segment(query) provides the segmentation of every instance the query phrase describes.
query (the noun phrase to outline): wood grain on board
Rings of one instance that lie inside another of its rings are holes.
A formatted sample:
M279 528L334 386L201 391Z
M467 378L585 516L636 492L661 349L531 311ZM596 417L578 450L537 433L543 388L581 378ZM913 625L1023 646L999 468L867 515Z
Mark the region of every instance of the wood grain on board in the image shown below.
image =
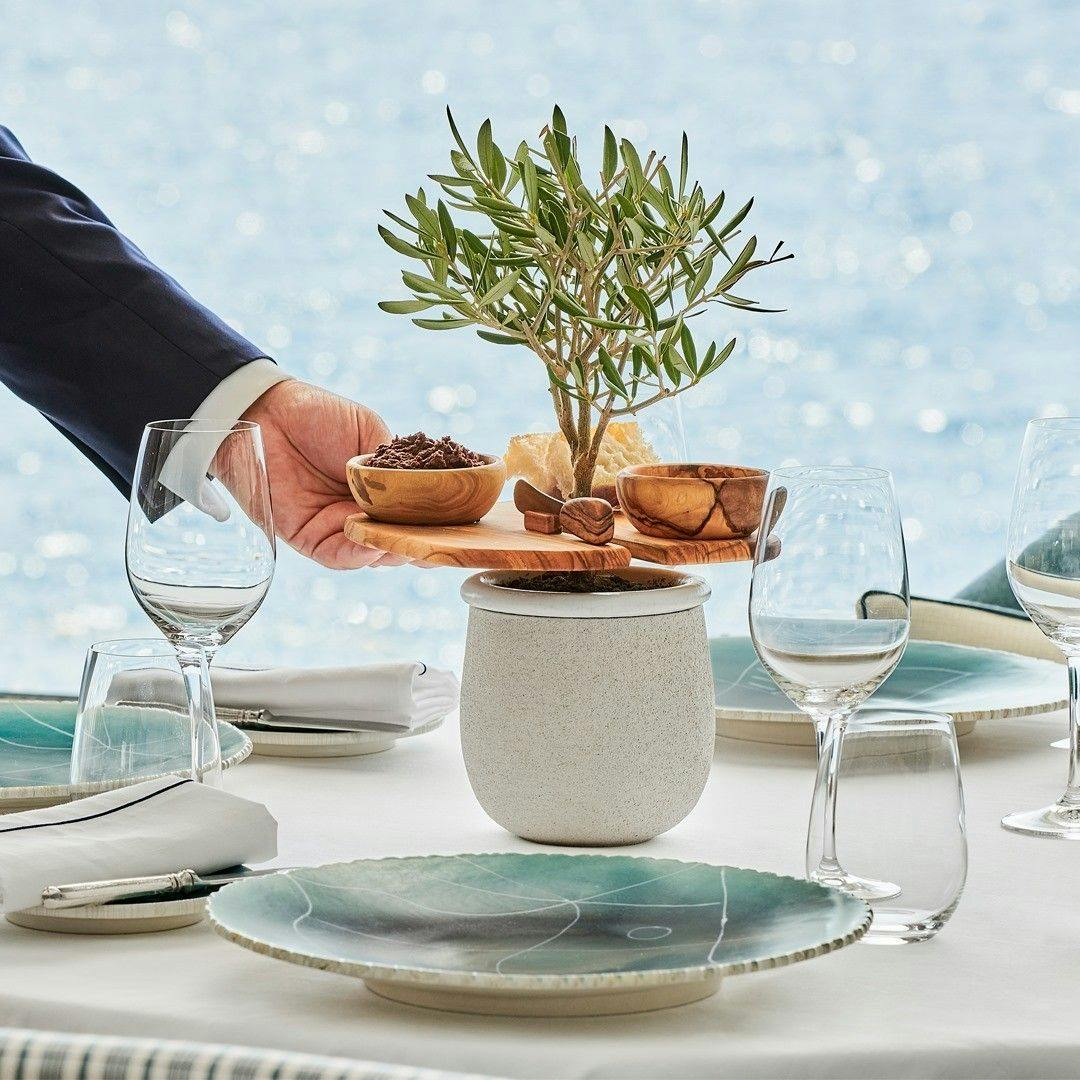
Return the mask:
M639 532L621 512L616 512L615 517L614 543L627 548L634 558L644 561L673 566L744 561L753 559L754 541L748 538L732 540L677 540L647 536Z
M359 513L346 520L345 533L352 541L430 564L479 569L566 570L612 569L627 566L631 557L663 565L686 565L750 560L754 547L749 539L704 541L672 540L645 536L633 528L621 513L616 513L614 541L604 546L589 545L568 535L549 535L524 531L523 515L509 502L498 503L480 523L458 526L412 526L378 523Z
M595 546L565 535L549 535L524 531L522 514L509 502L498 503L478 524L456 526L412 526L378 523L359 513L346 519L345 534L355 542L430 564L482 569L590 570L622 568L629 564L631 556L625 547L615 545Z

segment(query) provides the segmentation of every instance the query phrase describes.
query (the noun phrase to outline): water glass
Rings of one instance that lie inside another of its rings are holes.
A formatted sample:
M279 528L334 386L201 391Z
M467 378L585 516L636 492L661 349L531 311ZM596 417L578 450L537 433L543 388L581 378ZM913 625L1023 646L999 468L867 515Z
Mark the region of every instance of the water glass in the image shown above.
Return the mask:
M122 784L166 774L191 776L194 762L196 778L212 783L220 780L220 752L206 666L201 669L204 685L200 696L204 709L196 726L191 725L186 683L173 647L164 639L126 639L94 643L87 652L81 685L72 754L71 781L75 784Z
M1027 426L1016 481L1007 547L1007 571L1012 590L1036 626L1064 654L1068 667L1069 693L1069 773L1064 793L1052 805L1007 814L1001 824L1011 831L1044 838L1080 839L1080 418L1052 418L1032 421Z
M966 880L967 850L963 794L954 725L948 716L911 711L867 709L848 719L839 766L839 808L836 818L837 844L843 855L845 868L858 876L895 883L897 890L894 896L868 900L875 916L865 941L907 943L927 940L937 933L955 910ZM825 815L820 794L811 815L811 846L820 853Z

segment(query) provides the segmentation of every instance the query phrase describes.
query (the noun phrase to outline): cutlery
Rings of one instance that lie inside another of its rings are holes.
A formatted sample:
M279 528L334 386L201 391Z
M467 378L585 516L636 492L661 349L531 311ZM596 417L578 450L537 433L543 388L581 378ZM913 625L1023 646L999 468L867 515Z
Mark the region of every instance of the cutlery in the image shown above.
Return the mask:
M389 722L363 721L357 724L349 724L343 721L306 716L282 715L275 714L266 709L216 706L217 719L226 721L240 728L262 727L267 729L288 728L319 732L335 732L354 733L368 731L379 733L405 734L411 730L409 725ZM77 698L69 694L39 693L32 694L0 692L0 701L12 698L22 700L28 697L44 701L77 703ZM121 701L116 704L144 707L158 706L164 709L175 708L175 704Z
M352 733L368 731L385 733L402 734L410 731L410 725L390 722L364 721L354 724L349 724L340 720L278 714L262 709L253 715L248 713L249 718L232 721L242 727L289 728L323 732L343 732Z
M242 729L249 728L269 730L283 728L313 732L337 732L352 733L368 731L378 733L405 734L411 729L407 724L369 720L352 723L336 719L272 713L268 708L250 709L221 706L217 706L216 711L218 718L229 722ZM120 705L145 705L146 703L120 701Z
M293 867L270 867L254 869L241 866L213 873L199 874L190 869L166 874L66 884L46 887L42 893L42 906L51 910L76 908L154 895L166 895L185 892L197 888L216 890L231 882L251 877L272 874L291 869Z

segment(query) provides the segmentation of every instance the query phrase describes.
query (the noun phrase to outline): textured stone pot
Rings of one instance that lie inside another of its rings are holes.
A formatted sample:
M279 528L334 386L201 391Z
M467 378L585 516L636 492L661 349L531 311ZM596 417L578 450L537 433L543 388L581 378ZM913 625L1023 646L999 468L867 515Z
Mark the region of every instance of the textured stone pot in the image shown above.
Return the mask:
M677 571L653 568L616 571L621 576L664 580L664 587L646 591L579 594L537 592L499 584L523 575L514 571L490 571L471 576L461 588L470 609L460 708L462 748L469 779L481 806L499 825L525 839L548 844L600 846L641 843L680 823L698 802L708 776L715 734L714 693L702 605L710 593L705 581Z

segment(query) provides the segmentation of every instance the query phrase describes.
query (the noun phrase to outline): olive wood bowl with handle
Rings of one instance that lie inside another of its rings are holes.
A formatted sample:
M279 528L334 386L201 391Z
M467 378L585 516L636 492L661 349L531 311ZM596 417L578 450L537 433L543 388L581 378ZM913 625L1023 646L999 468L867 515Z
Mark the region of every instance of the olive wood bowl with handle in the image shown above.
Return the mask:
M746 538L759 524L768 475L764 470L739 466L698 463L671 463L633 466L621 471L615 479L620 507L638 532L658 538L712 540Z
M371 454L354 457L347 462L346 469L349 486L356 503L371 519L387 523L425 526L461 525L477 522L489 512L498 500L506 479L506 467L502 458L491 455L480 455L486 461L483 465L446 469L410 469L375 467L367 464Z

